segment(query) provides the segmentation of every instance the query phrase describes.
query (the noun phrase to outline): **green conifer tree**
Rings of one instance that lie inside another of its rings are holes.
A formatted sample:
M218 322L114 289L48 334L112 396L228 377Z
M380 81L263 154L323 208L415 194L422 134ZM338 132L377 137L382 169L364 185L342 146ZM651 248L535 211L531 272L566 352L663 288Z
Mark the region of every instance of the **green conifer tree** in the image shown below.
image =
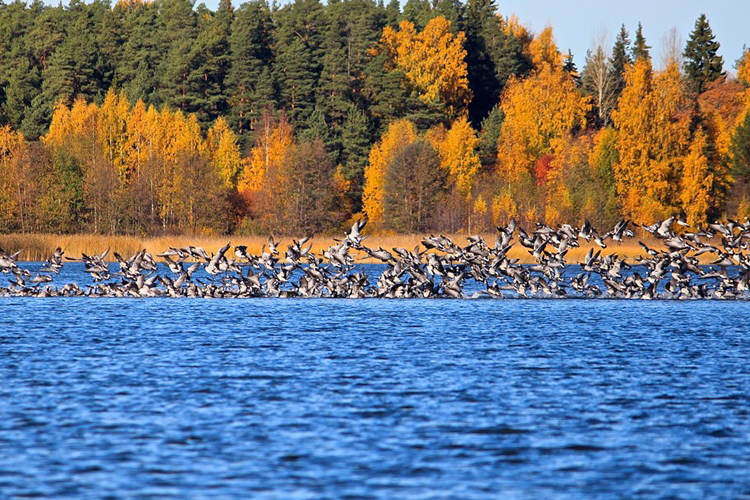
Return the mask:
M612 83L614 96L613 96L615 103L618 99L625 86L625 80L624 76L627 66L632 63L629 53L630 49L629 34L623 23L617 36L611 58Z
M243 4L236 12L229 41L231 58L226 81L226 91L230 106L228 120L235 132L248 144L252 142L252 137L249 142L244 140L252 134L265 107L275 103L275 88L272 76L272 70L274 62L274 54L272 48L274 44L274 29L270 10L264 0L257 0Z
M705 14L702 14L698 19L686 45L684 53L685 60L684 67L685 72L693 90L698 93L705 91L708 83L724 77L723 64L723 57L717 54L721 45L716 40Z
M639 21L634 44L632 51L632 59L636 61L640 59L650 59L650 49L651 47L646 44L646 40L643 34L642 26Z
M371 140L366 114L354 105L350 105L347 116L342 128L341 140L342 144L341 162L343 176L349 183L348 197L354 213L361 211L362 205L362 193L364 182L364 171L368 161L368 157L371 146Z

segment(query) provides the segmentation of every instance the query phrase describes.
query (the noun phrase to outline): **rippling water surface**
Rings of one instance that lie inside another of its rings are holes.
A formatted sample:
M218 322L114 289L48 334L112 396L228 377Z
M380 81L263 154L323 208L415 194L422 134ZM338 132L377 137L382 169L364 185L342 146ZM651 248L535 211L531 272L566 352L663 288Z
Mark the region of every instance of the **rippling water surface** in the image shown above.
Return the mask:
M438 498L750 498L750 304L734 302L628 302L597 300L346 300L30 299L0 299L0 497L103 498L379 498L383 499Z

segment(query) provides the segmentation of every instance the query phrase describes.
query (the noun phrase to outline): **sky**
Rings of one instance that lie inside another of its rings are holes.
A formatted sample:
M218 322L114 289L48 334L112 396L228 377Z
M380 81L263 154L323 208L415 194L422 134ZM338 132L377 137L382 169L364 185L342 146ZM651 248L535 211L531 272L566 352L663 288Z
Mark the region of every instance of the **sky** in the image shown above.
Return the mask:
M540 0L497 0L500 13L505 16L515 13L521 23L536 32L541 31L548 24L552 25L557 43L561 51L572 50L579 71L583 67L587 50L591 47L602 31L607 32L609 44L613 44L620 27L624 22L632 43L638 22L641 22L647 42L652 48L651 54L656 66L660 64L663 41L672 28L676 28L684 43L688 38L699 16L705 12L716 39L721 44L720 55L724 56L724 69L733 73L736 60L742 55L743 44L750 47L750 30L747 23L750 19L750 0L621 0L617 1L603 0L544 1Z

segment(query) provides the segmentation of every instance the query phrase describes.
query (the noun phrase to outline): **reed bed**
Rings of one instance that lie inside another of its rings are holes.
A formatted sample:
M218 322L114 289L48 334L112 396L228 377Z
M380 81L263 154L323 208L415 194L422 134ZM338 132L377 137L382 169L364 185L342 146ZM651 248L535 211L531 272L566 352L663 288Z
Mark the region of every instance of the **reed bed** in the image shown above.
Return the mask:
M25 261L43 261L50 257L58 246L62 247L67 257L78 258L83 254L99 254L109 249L107 260L114 261L114 251L127 258L143 248L154 255L164 251L171 247L184 247L190 245L203 247L208 253L215 252L229 241L234 245L247 245L249 253L260 254L269 239L263 236L219 236L215 237L197 236L164 236L144 238L129 236L82 234L57 235L53 234L0 234L0 249L10 254L22 250L18 259ZM396 246L412 250L420 243L424 235L416 234L404 235L369 235L363 244L371 248L381 247L390 250ZM610 241L607 249L603 250L603 254L615 253L622 257L632 260L646 255L635 239L621 244ZM592 243L581 242L581 247L570 249L566 256L569 263L581 263L590 248L600 248ZM330 246L337 243L333 236L320 236L312 239L313 251L319 255ZM519 259L523 263L533 263L534 259L525 248L517 244L507 253L510 258ZM453 234L448 236L459 245L463 245L467 242L465 234ZM280 251L284 251L293 237L281 237L276 239L281 241ZM378 262L359 251L359 261L365 263ZM489 245L494 244L495 234L483 234ZM662 248L657 242L646 242L651 246Z

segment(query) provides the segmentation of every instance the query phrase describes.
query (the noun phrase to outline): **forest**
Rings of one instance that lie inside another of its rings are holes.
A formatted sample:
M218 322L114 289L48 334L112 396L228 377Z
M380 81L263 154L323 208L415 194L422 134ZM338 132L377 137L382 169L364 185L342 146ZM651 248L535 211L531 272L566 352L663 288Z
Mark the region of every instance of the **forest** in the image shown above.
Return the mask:
M551 25L534 34L514 16L500 14L493 0L408 0L404 5L366 0L296 0L282 6L254 0L235 8L229 0L222 0L215 12L187 0L70 1L69 5L47 6L39 1L0 3L0 233L87 233L135 235L330 234L366 215L371 229L381 233L485 232L514 218L522 224L572 222L608 226L623 218L645 223L680 213L691 224L750 216L750 49L737 61L724 62L708 19L701 15L684 45L673 37L657 62L639 24L632 32L623 24L612 44L603 39L588 52L580 72L570 54L557 46Z

